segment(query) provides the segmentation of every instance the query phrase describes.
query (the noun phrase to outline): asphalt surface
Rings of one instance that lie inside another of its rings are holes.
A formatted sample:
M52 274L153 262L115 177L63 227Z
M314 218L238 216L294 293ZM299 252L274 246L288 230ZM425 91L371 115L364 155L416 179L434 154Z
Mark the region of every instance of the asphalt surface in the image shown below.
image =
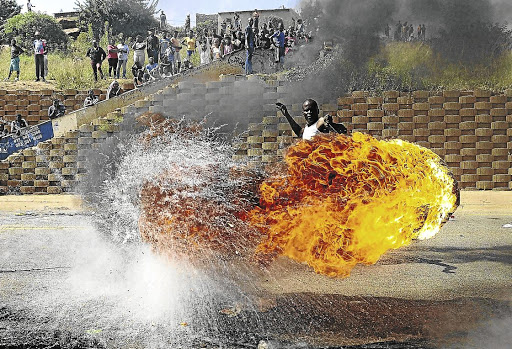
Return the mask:
M46 196L0 197L0 348L258 348L346 348L509 348L512 338L509 330L512 324L512 228L503 227L512 223L512 192L462 192L462 204L436 237L388 253L374 266L357 266L348 279L333 279L313 273L308 267L283 258L276 261L267 273L258 273L246 278L259 291L250 297L226 282L185 270L157 257L146 246L115 246L94 228L90 212L73 196Z

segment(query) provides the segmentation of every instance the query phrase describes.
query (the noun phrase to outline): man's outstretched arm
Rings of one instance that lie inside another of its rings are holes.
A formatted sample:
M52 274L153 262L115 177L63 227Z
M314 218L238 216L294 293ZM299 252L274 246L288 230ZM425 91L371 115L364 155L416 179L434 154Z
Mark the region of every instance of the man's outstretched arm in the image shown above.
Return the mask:
M276 102L276 108L281 111L281 112L285 117L289 123L293 131L297 136L297 137L301 137L302 135L302 127L294 120L292 116L288 113L287 108L284 104L278 102L277 104Z

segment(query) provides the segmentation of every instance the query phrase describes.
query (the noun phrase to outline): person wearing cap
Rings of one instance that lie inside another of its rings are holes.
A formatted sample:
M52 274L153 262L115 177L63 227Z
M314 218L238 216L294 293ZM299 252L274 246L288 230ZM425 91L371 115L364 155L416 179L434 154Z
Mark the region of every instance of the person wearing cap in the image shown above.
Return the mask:
M12 39L11 44L11 59L8 77L4 80L9 80L13 71L16 71L17 75L16 79L15 77L15 81L19 81L20 71L20 66L19 64L20 60L19 56L24 52L24 50L20 48L17 44L15 39Z
M93 40L93 45L92 47L88 49L86 56L88 56L91 60L91 68L92 66L95 81L99 80L97 74L99 70L101 79L103 79L104 75L101 68L101 65L103 61L107 57L106 53L102 48L98 46L98 42L95 40Z
M35 57L35 65L36 81L40 81L40 77L45 82L44 69L44 55L46 50L47 50L45 41L41 39L40 33L37 30L34 35L35 39L33 42L34 53Z
M11 133L18 135L20 135L22 129L27 127L28 125L27 121L24 119L23 119L21 114L17 114L17 116L16 120L12 121L11 126Z

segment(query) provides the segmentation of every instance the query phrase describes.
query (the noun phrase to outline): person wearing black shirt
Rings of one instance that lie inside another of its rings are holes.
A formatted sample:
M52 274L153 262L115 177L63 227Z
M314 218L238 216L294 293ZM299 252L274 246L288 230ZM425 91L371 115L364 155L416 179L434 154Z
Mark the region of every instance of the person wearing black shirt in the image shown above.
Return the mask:
M93 41L93 45L92 47L88 49L86 56L88 56L91 60L91 66L93 70L95 81L99 80L98 79L97 73L99 70L101 79L103 79L104 75L101 68L102 61L107 57L106 53L102 48L98 46L98 42L95 40Z
M64 115L66 109L64 105L60 103L60 100L56 99L52 102L54 103L49 107L48 111L48 115L50 119L54 119Z
M17 75L18 76L15 78L15 82L19 80L20 72L20 60L19 56L24 52L24 50L20 48L17 44L15 39L12 39L11 44L11 59L8 77L4 80L9 80L13 71L16 71Z
M158 62L159 40L157 36L154 35L154 31L150 29L149 34L149 35L146 40L147 49L148 57L153 57L154 62L158 64Z

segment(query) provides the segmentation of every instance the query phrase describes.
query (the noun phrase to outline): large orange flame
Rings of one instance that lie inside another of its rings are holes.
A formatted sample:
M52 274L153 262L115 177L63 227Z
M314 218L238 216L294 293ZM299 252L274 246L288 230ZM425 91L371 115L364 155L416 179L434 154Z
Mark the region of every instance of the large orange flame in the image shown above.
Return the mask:
M249 219L266 237L256 250L263 255L283 255L311 266L316 272L332 276L347 276L357 263L370 264L376 263L381 255L387 251L408 244L414 239L423 239L433 237L458 205L458 193L456 181L438 156L426 148L397 139L388 141L378 140L368 135L354 133L352 137L340 135L315 137L314 141L302 141L290 148L286 156L287 174L266 180L260 187L260 206L249 212Z

